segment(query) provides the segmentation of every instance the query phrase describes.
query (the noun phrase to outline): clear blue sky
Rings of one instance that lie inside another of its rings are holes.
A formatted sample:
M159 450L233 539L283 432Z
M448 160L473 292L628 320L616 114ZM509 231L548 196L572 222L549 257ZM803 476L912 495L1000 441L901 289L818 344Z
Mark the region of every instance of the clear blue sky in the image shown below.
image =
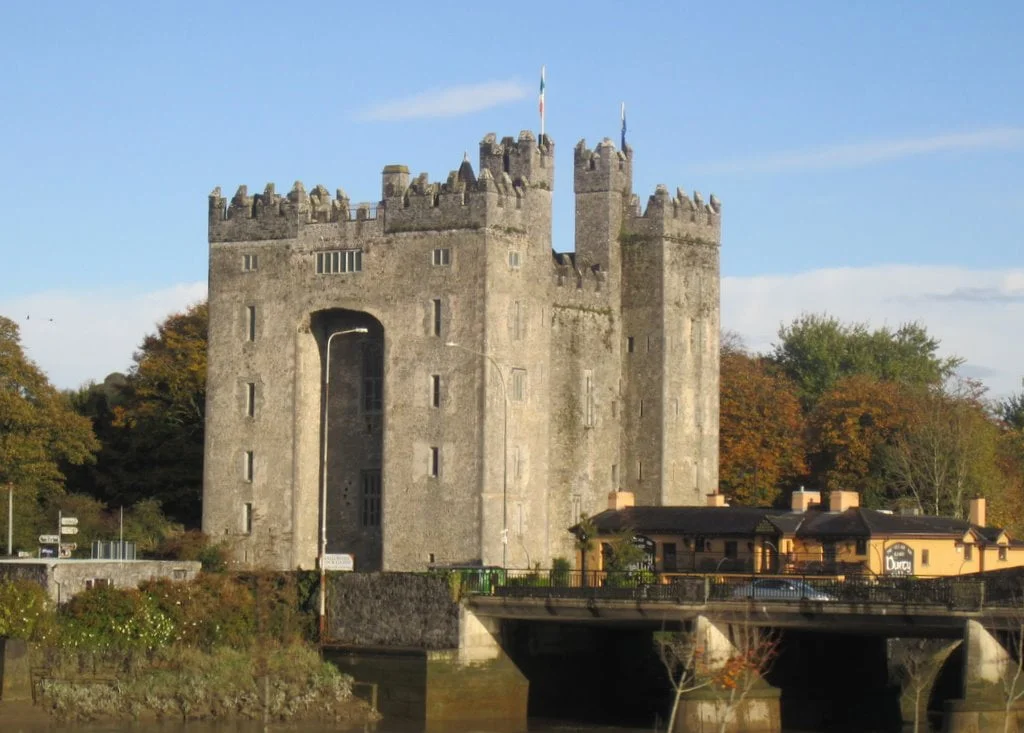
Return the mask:
M502 5L463 2L446 3L7 3L0 11L0 135L0 195L10 210L0 234L0 307L45 291L155 290L206 280L206 195L219 184L229 197L240 183L259 191L268 180L286 192L293 181L344 188L354 201L377 199L382 165L401 162L441 180L489 130L506 136L537 127L538 67L547 65L547 131L556 141L556 249L572 250L571 150L578 139L618 138L620 100L627 104L629 142L636 150L635 188L644 200L658 182L718 195L725 204L722 274L736 278L900 264L1008 273L1009 281L972 286L1021 313L1024 217L1024 2L541 3ZM970 287L954 282L936 298Z

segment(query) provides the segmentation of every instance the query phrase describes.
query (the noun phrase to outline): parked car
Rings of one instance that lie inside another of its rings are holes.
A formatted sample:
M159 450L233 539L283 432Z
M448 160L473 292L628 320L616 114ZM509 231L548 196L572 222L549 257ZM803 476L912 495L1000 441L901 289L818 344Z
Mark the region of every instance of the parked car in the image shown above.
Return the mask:
M835 601L835 597L819 590L804 581L781 578L766 578L751 581L735 587L732 593L732 598L738 599L745 598L772 600L786 600Z

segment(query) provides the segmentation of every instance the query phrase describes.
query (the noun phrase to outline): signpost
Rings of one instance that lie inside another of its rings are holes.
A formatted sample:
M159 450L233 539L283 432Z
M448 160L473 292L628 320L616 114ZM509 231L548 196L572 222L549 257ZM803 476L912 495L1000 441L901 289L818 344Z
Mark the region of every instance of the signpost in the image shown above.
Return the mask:
M60 540L59 535L51 534L43 534L38 537L39 544L59 544Z
M78 527L74 526L61 526L61 535L76 535L79 531Z

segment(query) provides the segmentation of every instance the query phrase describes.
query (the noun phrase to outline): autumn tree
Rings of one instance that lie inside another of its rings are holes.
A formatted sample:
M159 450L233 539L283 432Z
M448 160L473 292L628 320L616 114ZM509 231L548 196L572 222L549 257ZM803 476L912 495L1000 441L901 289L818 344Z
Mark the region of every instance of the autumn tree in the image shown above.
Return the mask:
M859 375L871 377L879 381L911 385L937 385L951 375L963 360L953 357L938 357L939 341L929 335L924 327L915 323L904 324L894 331L886 327L870 330L866 324L845 324L828 315L806 314L779 329L779 342L774 347L771 358L796 385L808 410L843 378Z
M857 375L840 379L821 396L808 418L809 456L812 484L827 490L851 490L860 492L868 505L878 505L886 496L884 470L885 452L907 423L905 399L898 385L865 375Z
M98 446L88 421L75 412L65 396L53 387L39 368L26 357L21 346L19 330L15 322L0 316L0 486L6 499L8 485L13 486L15 498L15 545L21 548L35 546L35 535L47 520L44 509L48 500L64 493L65 481L62 465L90 462ZM7 533L7 512L3 511L0 521L3 533Z
M156 499L169 518L197 527L200 519L205 408L206 356L208 321L207 305L201 302L183 313L173 314L158 326L156 333L146 336L127 375L112 375L100 385L93 385L75 397L79 410L91 418L104 442L96 466L83 471L82 484L92 494L112 506L131 506L147 499Z
M735 340L724 339L721 357L720 430L720 490L741 505L771 505L777 501L782 490L805 472L804 422L794 384L764 359L748 355Z

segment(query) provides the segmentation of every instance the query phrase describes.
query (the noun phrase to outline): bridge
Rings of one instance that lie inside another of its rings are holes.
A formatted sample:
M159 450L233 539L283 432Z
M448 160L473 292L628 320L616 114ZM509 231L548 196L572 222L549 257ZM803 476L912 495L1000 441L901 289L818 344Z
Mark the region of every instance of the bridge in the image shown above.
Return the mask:
M443 727L453 719L492 714L525 724L526 714L547 716L560 713L580 719L599 711L604 722L617 716L643 726L666 718L672 693L653 645L658 632L708 630L727 656L733 639L747 627L768 628L781 639L780 652L753 707L743 730L768 732L790 727L835 729L831 721L870 713L878 720L855 719L860 730L925 715L942 715L946 731L1001 729L1008 707L1013 718L1009 731L1024 730L1024 709L1006 705L1002 682L1017 669L1024 612L1021 575L1013 574L938 578L898 577L623 573L560 571L509 571L481 568L422 574L332 574L328 649L358 678L382 684L381 710L402 709ZM925 682L913 691L897 668L913 649L922 654ZM690 710L690 722L707 713L707 708ZM695 699L682 702L690 707L713 704Z

